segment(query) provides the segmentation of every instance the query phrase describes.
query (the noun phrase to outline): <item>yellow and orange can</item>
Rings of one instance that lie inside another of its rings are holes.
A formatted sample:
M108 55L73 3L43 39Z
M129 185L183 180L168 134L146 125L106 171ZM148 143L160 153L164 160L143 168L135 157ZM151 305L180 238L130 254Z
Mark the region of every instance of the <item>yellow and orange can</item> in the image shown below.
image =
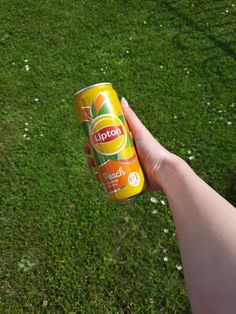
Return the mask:
M145 191L147 185L145 179L142 169L140 165L131 132L125 118L116 92L113 88L111 83L99 83L80 90L75 95L75 106L77 115L79 118L83 129L99 175L100 180L103 184L108 196L108 199L112 201L121 201L128 200L135 197Z

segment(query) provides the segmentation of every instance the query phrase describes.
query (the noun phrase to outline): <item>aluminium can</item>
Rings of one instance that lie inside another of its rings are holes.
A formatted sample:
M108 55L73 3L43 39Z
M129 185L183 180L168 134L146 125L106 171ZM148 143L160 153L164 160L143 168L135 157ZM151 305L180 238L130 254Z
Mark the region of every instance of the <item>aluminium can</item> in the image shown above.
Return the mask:
M147 186L143 171L139 162L133 138L121 107L119 99L116 92L113 88L111 83L100 83L85 88L79 91L75 95L75 110L85 134L87 142L96 166L100 180L104 187L110 201L124 201L135 197L145 191Z

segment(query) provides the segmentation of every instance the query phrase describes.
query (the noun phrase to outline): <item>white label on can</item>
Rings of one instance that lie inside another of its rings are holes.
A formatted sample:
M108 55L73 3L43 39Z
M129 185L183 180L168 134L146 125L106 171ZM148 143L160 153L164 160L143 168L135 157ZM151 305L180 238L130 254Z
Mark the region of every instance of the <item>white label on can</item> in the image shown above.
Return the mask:
M131 172L128 177L128 181L131 186L138 186L140 183L140 177L138 173L136 172Z

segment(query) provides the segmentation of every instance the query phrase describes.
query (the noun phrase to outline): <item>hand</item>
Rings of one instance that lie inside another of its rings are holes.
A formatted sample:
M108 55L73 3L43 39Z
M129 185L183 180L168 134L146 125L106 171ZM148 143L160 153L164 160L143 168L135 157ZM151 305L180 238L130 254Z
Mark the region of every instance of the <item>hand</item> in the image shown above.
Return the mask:
M95 164L93 158L91 156L91 152L88 145L85 145L84 148L85 155L86 154L89 156L87 160L87 166L90 168L95 167ZM100 179L98 174L96 171L95 175L95 179L98 181L100 181Z
M164 165L165 161L175 156L165 149L152 135L142 123L139 119L135 113L129 106L127 101L123 96L121 103L126 120L128 124L133 135L134 140L140 163L144 172L149 185L148 188L149 191L153 191L164 187L161 181L161 169Z
M157 190L163 188L163 184L161 176L161 169L164 167L165 161L172 159L177 156L173 155L162 146L152 135L142 123L137 116L134 111L130 108L126 99L122 97L121 103L124 114L127 122L133 135L134 140L139 159L146 178L148 182L148 190L151 191ZM95 165L92 157L89 157L86 164L90 167L94 167ZM90 154L89 148L86 144L84 151L86 154ZM98 181L100 179L96 172L95 177Z

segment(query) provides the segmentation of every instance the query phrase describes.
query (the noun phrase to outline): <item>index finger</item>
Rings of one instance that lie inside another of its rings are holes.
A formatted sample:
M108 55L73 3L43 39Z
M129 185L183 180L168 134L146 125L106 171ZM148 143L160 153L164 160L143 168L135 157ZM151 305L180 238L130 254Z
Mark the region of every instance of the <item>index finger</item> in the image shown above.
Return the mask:
M91 153L90 149L88 145L85 145L84 148L84 153L88 154L92 154Z

